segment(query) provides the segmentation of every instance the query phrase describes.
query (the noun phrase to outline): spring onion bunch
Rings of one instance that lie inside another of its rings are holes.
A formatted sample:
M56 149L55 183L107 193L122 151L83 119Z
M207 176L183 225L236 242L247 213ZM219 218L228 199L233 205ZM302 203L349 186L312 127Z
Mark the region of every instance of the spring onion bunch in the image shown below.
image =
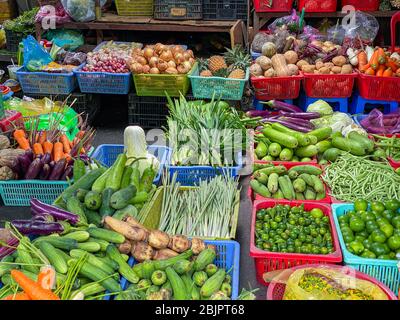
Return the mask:
M238 189L238 180L223 176L218 176L209 181L201 181L198 186L185 191L181 190L180 183L176 181L176 174L170 179L164 179L164 191L159 229L170 234L181 234L191 236L225 238L229 238L235 206L239 200L236 196Z

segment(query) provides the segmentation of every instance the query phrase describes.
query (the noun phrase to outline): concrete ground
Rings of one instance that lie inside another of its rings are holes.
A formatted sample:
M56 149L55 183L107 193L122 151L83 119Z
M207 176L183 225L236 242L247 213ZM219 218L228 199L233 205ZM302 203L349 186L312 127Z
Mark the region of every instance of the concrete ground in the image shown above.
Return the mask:
M266 293L265 287L257 282L255 274L254 260L249 255L249 250L250 230L252 206L250 201L247 196L247 190L249 177L242 179L241 184L242 188L241 195L240 211L237 231L236 235L236 239L240 244L241 249L240 262L240 290L244 287L248 289L260 288L260 289L256 294L258 299L265 299ZM102 144L123 144L123 131L124 125L122 125L117 128L97 128L97 134L94 143L95 146ZM10 207L0 206L0 222L16 219L26 219L30 217L30 211L28 207Z

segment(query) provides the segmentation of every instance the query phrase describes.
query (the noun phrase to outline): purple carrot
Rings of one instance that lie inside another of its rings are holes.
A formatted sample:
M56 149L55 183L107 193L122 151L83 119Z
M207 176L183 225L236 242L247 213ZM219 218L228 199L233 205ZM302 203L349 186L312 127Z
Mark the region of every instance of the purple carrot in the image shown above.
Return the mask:
M0 246L0 259L9 255L13 253L16 249L19 243L19 241L18 239L13 237L6 242L6 246Z

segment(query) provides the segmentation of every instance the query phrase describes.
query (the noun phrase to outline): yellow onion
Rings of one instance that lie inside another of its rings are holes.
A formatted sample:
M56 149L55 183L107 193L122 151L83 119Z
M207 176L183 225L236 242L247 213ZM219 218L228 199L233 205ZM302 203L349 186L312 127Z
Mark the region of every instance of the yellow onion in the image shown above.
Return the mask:
M184 62L185 60L185 59L182 53L178 53L174 55L174 59L177 64L180 64Z
M170 61L173 60L173 56L171 51L169 50L165 50L167 51L162 52L160 56L161 59L166 61Z
M187 53L193 58L194 58L194 54L192 50L188 49L190 50L186 50L186 54Z
M147 47L144 49L144 53L143 54L145 58L149 61L153 56L154 54L154 50L151 48Z
M137 74L143 73L143 65L139 64L141 63L135 62L130 66L130 68L132 72L132 73Z
M190 58L191 60L191 56L190 55L187 51L183 53L183 54L185 61L189 61Z
M177 66L177 70L179 74L185 74L189 72L191 70L189 69L188 69L182 64Z
M149 59L149 64L151 68L153 68L157 66L159 59L156 57L154 56Z
M188 60L191 65L193 66L195 63L195 59L193 58L191 58Z
M178 74L178 72L176 68L170 67L166 69L165 72L165 73L170 74Z
M160 74L160 70L157 68L154 67L150 69L149 73L152 74Z
M146 65L147 63L146 57L145 59L143 56L138 56L136 59L137 62L143 65Z
M145 74L149 73L150 69L151 69L149 65L145 64L147 65L143 65L143 73L147 73Z
M192 66L189 61L184 61L182 65L184 66L187 71L186 73L187 73L191 70Z
M175 45L174 47L173 45L171 49L174 54L179 53L183 53L184 51L184 49L179 45Z
M168 67L175 68L176 68L176 63L173 61L169 61L167 62L168 66Z
M168 63L161 59L158 60L157 68L162 72L166 70L169 66Z

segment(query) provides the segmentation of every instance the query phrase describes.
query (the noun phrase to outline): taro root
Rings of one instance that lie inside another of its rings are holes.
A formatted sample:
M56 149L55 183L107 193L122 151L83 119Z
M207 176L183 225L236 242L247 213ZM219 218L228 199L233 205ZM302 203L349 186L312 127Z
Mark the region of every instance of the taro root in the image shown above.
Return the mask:
M163 260L168 259L174 257L178 255L178 253L170 249L166 248L156 251L156 252L153 258L155 260Z
M192 238L191 242L191 244L192 242L191 249L194 255L198 255L201 251L205 250L206 246L203 240L202 240L198 238Z
M181 235L176 235L172 237L171 236L170 241L168 247L169 248L179 253L181 253L189 249L191 246L190 240L185 236Z
M118 249L120 253L125 254L129 254L131 251L132 245L130 241L126 240L125 241L125 242L121 244L119 244Z
M158 230L152 230L149 235L148 238L148 242L153 248L158 249L162 249L167 248L170 240L170 238L168 234L162 231Z
M136 227L143 229L146 231L149 231L146 227L139 223L137 220L130 216L126 216L123 220L124 221L130 225Z
M139 242L132 243L131 253L134 258L138 261L141 262L147 260L152 260L155 252L153 248L145 242L141 241L137 241Z

